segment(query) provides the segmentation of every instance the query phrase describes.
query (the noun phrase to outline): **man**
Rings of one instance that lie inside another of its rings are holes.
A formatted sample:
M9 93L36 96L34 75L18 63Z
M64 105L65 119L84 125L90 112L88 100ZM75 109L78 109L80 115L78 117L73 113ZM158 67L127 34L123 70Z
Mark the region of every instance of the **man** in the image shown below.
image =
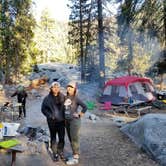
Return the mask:
M53 155L54 161L59 161L59 155L61 159L64 159L63 152L64 146L65 128L64 115L63 106L64 100L64 96L60 91L60 84L57 82L53 82L50 87L50 91L48 95L44 98L41 109L42 113L46 116L49 129L50 133L51 143L51 148L53 152ZM56 135L58 134L58 138L59 140L57 145L57 142Z
M26 116L26 105L25 107L26 103L27 94L24 87L25 86L20 86L22 85L18 86L17 90L10 96L12 97L17 96L17 99L18 103L22 104L19 106L19 117L17 118L21 119L22 115L23 112L25 118Z

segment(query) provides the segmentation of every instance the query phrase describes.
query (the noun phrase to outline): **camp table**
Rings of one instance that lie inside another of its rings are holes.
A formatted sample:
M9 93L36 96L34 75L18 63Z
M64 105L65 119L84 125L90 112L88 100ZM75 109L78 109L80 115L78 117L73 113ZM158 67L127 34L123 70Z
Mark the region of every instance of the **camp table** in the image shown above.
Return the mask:
M0 144L0 149L2 149L7 152L10 152L12 157L11 164L11 166L15 166L16 158L16 153L22 153L25 149L19 144L18 140L12 139L11 140L1 141Z

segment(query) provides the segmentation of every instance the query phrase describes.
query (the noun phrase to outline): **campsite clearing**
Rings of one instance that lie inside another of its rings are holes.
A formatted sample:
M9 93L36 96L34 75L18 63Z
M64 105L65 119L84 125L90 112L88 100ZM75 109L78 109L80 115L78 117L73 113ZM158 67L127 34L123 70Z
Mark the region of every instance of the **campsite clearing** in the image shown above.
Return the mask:
M109 111L99 110L98 108L94 108L91 112L97 115L101 119L94 121L84 118L82 119L81 138L81 157L79 166L106 166L110 165L115 166L120 166L124 165L131 166L160 166L156 162L149 158L147 154L142 151L126 136L120 131L118 126L114 123L111 116L113 112ZM65 166L65 164L61 161L57 163L53 162L51 158L45 149L45 146L40 146L43 150L39 153L34 153L28 150L25 152L17 154L16 166L34 166L38 165L43 166L54 166L55 164L61 166ZM42 98L36 98L30 95L27 102L27 115L26 119L20 120L21 126L25 126L27 125L45 128L47 128L47 124L45 119L40 110ZM1 163L6 166L10 166L11 156L3 153L0 157ZM69 142L66 135L65 153L71 153L71 150ZM30 142L31 144L27 144L27 139L22 139L23 145L29 146L30 150L33 149L32 144L35 144L35 140ZM43 88L38 90L42 97L48 93L48 88ZM123 114L117 113L116 116L119 117L126 116ZM83 100L87 101L86 100L87 96L82 96ZM157 112L159 110L151 110Z

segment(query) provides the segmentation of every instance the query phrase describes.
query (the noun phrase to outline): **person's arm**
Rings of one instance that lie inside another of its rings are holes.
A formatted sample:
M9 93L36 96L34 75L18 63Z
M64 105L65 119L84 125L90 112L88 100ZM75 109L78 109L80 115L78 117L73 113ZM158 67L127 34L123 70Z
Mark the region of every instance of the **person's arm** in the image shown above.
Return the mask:
M15 92L10 96L13 97L17 95L17 91Z
M78 105L82 107L82 109L80 113L79 114L81 118L85 113L87 111L87 107L85 103L83 101L82 103L82 99L81 101L78 97L77 100Z
M65 117L64 110L65 110L64 105L65 97L63 93L61 93L60 96L60 105L61 103L60 111L62 111L63 115L63 117Z
M60 93L60 103L62 107L64 105L65 97L63 93Z
M22 102L26 102L26 100L27 96L28 96L26 91L24 91L24 95L22 97Z
M52 118L50 111L50 107L49 109L48 104L46 99L46 97L43 101L41 108L41 112L48 118Z
M25 92L25 98L29 96L28 95L26 91Z

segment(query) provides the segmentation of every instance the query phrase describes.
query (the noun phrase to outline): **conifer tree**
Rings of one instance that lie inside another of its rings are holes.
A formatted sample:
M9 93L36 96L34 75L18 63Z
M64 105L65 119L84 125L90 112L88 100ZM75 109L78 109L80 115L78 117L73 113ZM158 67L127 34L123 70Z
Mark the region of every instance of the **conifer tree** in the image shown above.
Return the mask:
M15 0L10 0L6 1L1 1L0 16L1 23L0 28L1 39L0 44L0 49L1 47L0 53L2 57L1 67L4 71L7 84L10 80L10 76L12 75L16 75L23 71L24 71L23 63L24 63L26 58L31 55L30 54L30 45L32 41L33 35L33 27L35 26L35 22L31 9L32 1L30 0L19 1Z

